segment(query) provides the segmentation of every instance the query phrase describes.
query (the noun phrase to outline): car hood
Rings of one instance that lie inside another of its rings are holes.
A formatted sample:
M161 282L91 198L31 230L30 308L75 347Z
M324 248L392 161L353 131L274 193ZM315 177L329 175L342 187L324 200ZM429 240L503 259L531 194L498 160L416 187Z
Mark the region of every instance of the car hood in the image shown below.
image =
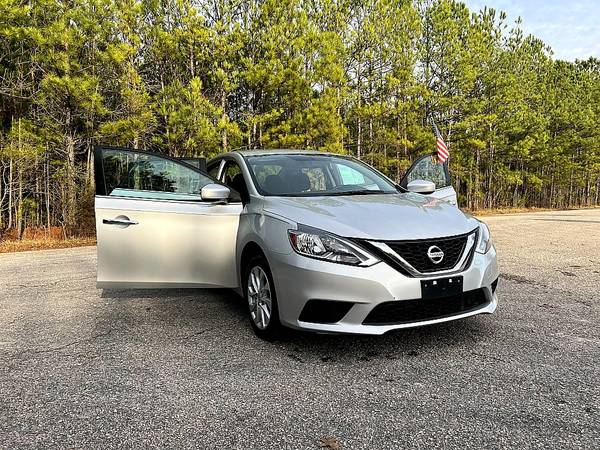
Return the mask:
M422 195L411 193L405 194L381 194L316 197L265 197L264 210L297 223L324 230L345 237L379 240L401 240L422 239L456 235L470 232L478 226L478 221L445 201Z

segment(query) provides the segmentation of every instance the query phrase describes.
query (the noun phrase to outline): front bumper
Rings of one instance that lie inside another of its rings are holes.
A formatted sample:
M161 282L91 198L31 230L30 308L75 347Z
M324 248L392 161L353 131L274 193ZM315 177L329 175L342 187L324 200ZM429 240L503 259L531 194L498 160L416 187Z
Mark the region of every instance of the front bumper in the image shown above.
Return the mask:
M383 261L370 267L356 267L321 261L301 256L295 253L285 254L271 254L269 258L278 298L281 322L288 327L329 333L344 333L380 335L392 330L445 322L484 313L493 313L497 306L497 296L492 289L492 283L497 279L499 274L496 256L496 251L493 247L485 256L475 252L471 266L456 275L463 275L463 291L469 291L483 288L487 302L477 309L436 319L378 325L366 325L362 323L374 307L384 302L421 299L421 281L425 278L414 278L403 275ZM353 305L340 321L333 323L316 323L298 320L303 309L308 300L325 300L343 302L351 302ZM433 275L428 277L433 279L442 277Z

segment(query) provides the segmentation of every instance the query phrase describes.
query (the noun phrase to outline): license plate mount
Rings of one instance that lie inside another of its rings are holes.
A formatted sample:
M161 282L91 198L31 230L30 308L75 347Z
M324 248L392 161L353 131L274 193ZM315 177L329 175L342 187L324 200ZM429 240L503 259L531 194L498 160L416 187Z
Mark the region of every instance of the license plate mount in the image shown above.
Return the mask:
M444 297L461 294L463 291L463 275L457 276L434 279L421 280L422 299L431 299Z

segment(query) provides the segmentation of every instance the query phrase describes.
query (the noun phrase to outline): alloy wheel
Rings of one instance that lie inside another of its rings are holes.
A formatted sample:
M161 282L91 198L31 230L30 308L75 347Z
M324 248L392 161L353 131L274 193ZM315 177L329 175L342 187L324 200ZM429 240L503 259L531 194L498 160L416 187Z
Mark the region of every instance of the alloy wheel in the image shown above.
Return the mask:
M269 280L264 270L259 266L254 266L249 273L247 286L248 296L247 295L251 317L255 325L261 330L266 329L270 323L272 311L272 301L271 290Z

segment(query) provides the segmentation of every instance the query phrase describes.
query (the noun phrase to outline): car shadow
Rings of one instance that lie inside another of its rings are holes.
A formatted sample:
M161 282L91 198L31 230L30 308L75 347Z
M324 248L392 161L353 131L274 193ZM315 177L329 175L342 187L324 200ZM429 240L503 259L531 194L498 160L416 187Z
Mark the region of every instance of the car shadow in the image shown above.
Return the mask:
M303 355L307 357L320 359L325 362L343 357L354 357L366 361L378 357L393 359L405 356L411 357L420 355L425 352L442 351L450 348L459 347L469 348L493 334L494 325L484 317L476 316L455 321L413 328L394 330L382 335L375 336L365 335L343 335L323 334L294 330L286 330L280 340L275 343L292 351L292 355Z
M231 339L240 339L245 345L266 346L279 353L299 362L313 361L318 363L329 362L346 358L367 361L376 357L392 359L417 356L426 352L439 351L453 347L470 347L494 334L495 322L484 316L476 316L460 320L414 328L395 330L379 336L318 333L285 328L278 339L272 342L264 342L254 335L248 322L246 306L242 298L233 291L228 289L104 289L101 295L104 299L143 301L146 306L171 319L188 325L191 319L199 330L215 327L215 320L230 328L234 326L234 332L229 335ZM207 316L206 311L210 304L211 314Z
M226 294L237 295L230 290L226 289L201 289L197 288L167 289L132 289L125 288L121 289L102 289L101 298L116 299L163 299L189 297L196 297L200 296L205 297L209 295L215 294L218 296Z
M100 296L104 300L114 301L115 305L122 307L126 304L142 306L147 311L154 311L162 317L167 318L171 321L185 321L186 326L190 326L190 320L194 320L198 328L211 326L220 323L224 325L233 321L240 321L247 316L243 299L230 289L210 289L186 288L184 289L102 289Z

